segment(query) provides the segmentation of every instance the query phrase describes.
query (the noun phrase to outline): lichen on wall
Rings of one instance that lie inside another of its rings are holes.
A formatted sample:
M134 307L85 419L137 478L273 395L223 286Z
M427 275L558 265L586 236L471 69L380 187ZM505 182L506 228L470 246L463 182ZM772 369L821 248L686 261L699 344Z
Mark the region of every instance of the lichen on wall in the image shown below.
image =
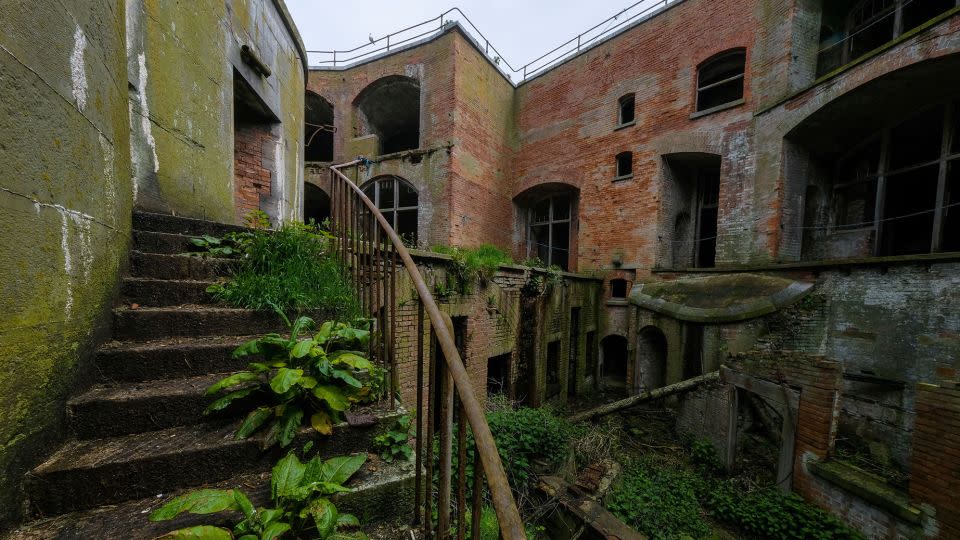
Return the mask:
M0 182L0 251L4 256L5 279L0 287L0 302L4 307L0 322L0 527L20 516L22 500L18 484L24 473L42 457L62 434L66 396L81 381L94 338L103 334L129 240L131 200L123 13L113 3L66 0L53 3L24 3L4 6L4 31L0 37L0 117L14 120L0 123L0 160L6 167Z

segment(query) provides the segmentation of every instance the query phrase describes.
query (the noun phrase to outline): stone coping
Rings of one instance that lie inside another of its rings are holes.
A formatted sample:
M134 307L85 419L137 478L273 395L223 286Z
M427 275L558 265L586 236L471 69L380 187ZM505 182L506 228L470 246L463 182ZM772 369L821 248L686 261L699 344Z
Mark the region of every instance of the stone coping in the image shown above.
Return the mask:
M629 298L634 305L681 320L704 323L734 322L754 318L774 312L798 300L812 289L813 284L784 278L754 274L725 274L712 276L692 276L669 281L658 281L635 284Z
M909 497L906 493L887 484L881 477L848 463L834 460L817 461L810 464L810 470L818 477L846 491L851 493L909 523L919 525L922 518L922 511L910 503Z

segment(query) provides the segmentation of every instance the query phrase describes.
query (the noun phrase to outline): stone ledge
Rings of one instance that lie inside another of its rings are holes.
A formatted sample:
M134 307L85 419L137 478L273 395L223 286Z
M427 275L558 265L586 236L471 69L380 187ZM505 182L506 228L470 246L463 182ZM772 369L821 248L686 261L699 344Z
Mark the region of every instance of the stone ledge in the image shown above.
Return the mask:
M907 494L888 485L881 477L849 464L838 461L819 461L811 464L810 469L818 477L890 513L896 517L909 523L919 525L922 518L922 513L920 509L910 504L909 498Z

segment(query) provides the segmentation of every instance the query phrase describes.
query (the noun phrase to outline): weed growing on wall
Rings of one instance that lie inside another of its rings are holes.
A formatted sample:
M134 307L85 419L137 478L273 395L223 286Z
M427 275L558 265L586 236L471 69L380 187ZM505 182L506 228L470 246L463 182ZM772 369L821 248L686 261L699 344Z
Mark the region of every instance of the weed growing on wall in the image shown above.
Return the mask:
M490 244L483 244L476 248L467 248L440 246L435 246L431 249L435 252L452 256L452 271L454 275L454 287L462 294L470 294L475 283L484 284L493 277L501 265L508 264L513 264L512 258L503 251Z
M275 310L302 312L314 309L337 315L341 320L351 320L361 315L360 303L342 272L342 265L333 252L329 233L315 226L299 224L287 224L274 231L256 229L248 233L241 247L243 254L239 267L230 281L212 285L208 290L217 298L235 306L259 310Z

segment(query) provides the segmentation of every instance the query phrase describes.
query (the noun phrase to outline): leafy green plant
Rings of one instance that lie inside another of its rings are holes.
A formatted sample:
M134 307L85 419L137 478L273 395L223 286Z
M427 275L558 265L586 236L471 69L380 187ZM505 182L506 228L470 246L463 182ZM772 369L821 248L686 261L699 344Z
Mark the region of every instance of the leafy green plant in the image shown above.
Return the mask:
M689 471L677 470L640 460L626 465L622 482L611 494L607 508L627 524L655 540L664 540L687 537L700 538L705 536L711 531L701 516L698 494L703 488L703 480L696 474Z
M303 312L307 310L319 310L336 314L347 321L361 315L361 305L343 271L343 265L337 257L328 232L316 226L292 223L273 231L259 229L239 234L246 235L237 249L242 248L242 256L239 266L228 281L211 285L207 290L217 298L234 306L260 310L280 309L286 311Z
M243 517L230 529L206 525L173 531L161 537L169 539L184 538L258 540L271 540L289 533L297 537L343 540L362 540L368 537L360 530L357 518L349 514L340 514L329 497L337 493L351 491L342 485L361 468L367 457L363 454L345 456L324 460L317 456L303 464L292 451L274 466L271 477L271 500L273 508L256 508L244 492L238 489L200 489L172 499L149 516L150 521L167 521L182 513L207 514L229 511L241 513Z
M245 225L250 228L255 229L269 229L270 225L271 225L269 215L261 210L255 210L248 213L244 218Z
M689 447L691 463L697 467L703 473L709 475L716 475L723 472L724 466L716 452L715 448L709 440L703 439L695 439L690 442Z
M331 321L324 322L314 336L301 338L301 334L314 327L314 320L302 315L292 325L289 339L274 333L244 343L233 352L234 359L261 354L263 361L250 363L247 370L230 375L209 387L207 395L221 395L206 408L205 415L224 409L237 400L254 400L258 404L247 416L235 434L238 439L246 438L264 427L268 429L263 443L266 448L278 442L283 448L291 443L305 419L320 434L331 435L334 424L353 403L377 399L376 390L382 387L383 370L372 364L362 352L369 342L369 329Z
M204 235L199 237L191 238L191 242L198 250L186 255L204 257L206 256L224 258L236 258L240 257L244 254L246 245L253 238L253 233L247 232L237 232L233 233L229 233L222 238L208 235Z
M412 449L409 444L411 417L408 415L403 415L394 422L386 432L374 438L373 443L373 448L383 460L392 463L395 459L408 460L412 453Z

